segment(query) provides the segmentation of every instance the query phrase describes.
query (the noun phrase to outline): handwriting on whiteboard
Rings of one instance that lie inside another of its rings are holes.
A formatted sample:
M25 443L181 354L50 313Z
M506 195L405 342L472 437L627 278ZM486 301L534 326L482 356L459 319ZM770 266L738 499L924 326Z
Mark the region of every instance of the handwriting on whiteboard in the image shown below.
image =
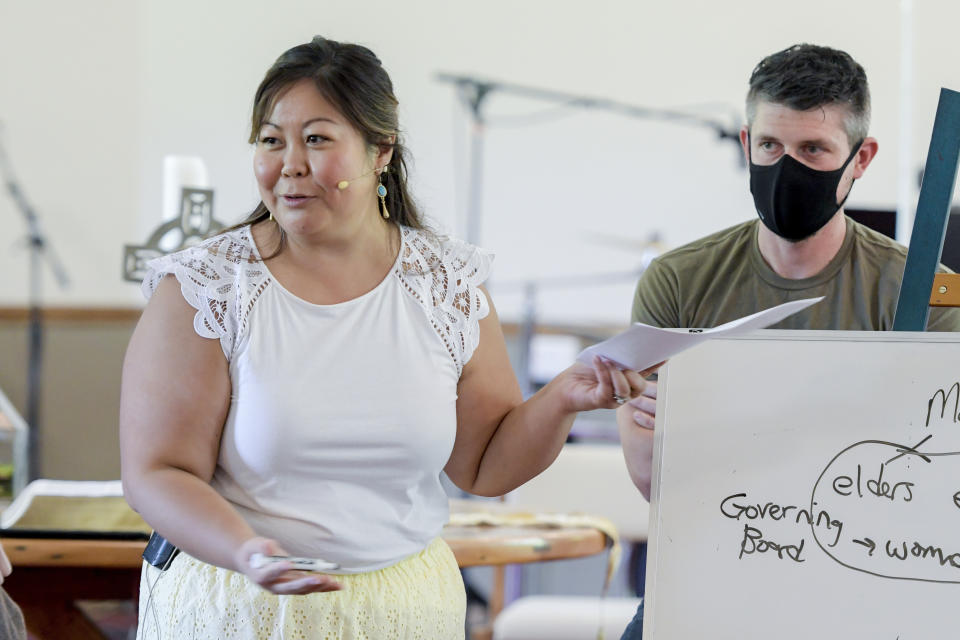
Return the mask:
M960 429L960 382L932 393L925 408L925 437L910 444L868 439L851 444L832 457L816 478L808 501L782 500L740 490L719 499L719 510L723 517L736 522L736 546L729 547L741 561L765 559L801 565L818 550L844 567L883 578L943 583L960 583L960 451L937 449L937 433L947 428Z

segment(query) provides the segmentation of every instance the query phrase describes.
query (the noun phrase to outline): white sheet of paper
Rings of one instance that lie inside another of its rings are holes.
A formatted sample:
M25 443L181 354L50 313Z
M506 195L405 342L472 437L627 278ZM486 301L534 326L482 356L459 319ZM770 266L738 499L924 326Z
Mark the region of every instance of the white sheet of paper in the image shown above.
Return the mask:
M590 365L594 356L598 355L606 358L629 370L642 371L706 340L717 337L731 337L770 326L801 310L821 301L824 297L818 297L788 302L709 329L689 329L659 328L637 322L623 332L609 339L586 348L579 355L577 360Z

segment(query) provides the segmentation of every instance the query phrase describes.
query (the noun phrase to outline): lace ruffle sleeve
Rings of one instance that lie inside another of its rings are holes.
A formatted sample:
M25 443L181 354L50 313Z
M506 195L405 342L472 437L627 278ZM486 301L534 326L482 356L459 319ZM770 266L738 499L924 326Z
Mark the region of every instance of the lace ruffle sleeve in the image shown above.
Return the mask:
M462 241L444 236L434 236L424 232L405 229L406 237L406 251L403 261L404 281L413 294L420 299L434 327L446 345L460 373L479 344L479 321L490 313L489 303L480 286L488 279L494 257L493 253Z
M173 275L179 283L183 297L196 311L193 324L196 333L202 337L219 340L224 353L229 361L245 321L240 311L249 307L243 300L243 291L252 285L261 291L263 286L256 283L258 273L265 277L265 270L260 267L241 229L210 238L197 246L151 260L147 264L148 271L142 284L142 291L147 300L152 296L164 276Z

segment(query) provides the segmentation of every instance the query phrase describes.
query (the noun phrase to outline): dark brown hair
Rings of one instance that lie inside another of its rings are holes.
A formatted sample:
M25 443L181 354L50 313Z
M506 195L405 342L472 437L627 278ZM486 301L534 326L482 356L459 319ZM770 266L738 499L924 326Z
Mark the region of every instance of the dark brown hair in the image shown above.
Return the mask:
M808 44L797 44L764 58L755 68L750 77L746 108L748 125L752 125L756 112L757 102L764 101L781 104L795 110L803 111L832 104L844 105L848 111L845 121L845 130L852 146L867 136L870 118L870 93L864 68L845 52L827 47Z
M371 50L361 45L337 42L316 35L311 42L293 47L282 54L267 72L256 92L252 114L249 142L256 143L261 128L279 97L294 84L305 79L312 80L320 92L351 124L371 147L392 147L392 157L383 178L387 190L386 205L390 215L389 221L418 229L424 228L422 218L407 186L406 149L401 141L397 113L398 101L394 95L392 83L381 62ZM262 200L250 215L235 228L267 219L270 214ZM283 248L285 241L281 228L281 238L277 253Z

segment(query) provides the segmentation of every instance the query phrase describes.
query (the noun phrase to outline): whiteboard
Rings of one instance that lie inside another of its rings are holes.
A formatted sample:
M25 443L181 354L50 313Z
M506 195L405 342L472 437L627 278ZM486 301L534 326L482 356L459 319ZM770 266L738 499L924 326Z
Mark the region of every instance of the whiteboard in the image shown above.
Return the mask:
M960 424L960 334L766 330L745 337L714 340L674 357L661 372L657 412L644 630L646 640L702 639L933 639L960 637Z

